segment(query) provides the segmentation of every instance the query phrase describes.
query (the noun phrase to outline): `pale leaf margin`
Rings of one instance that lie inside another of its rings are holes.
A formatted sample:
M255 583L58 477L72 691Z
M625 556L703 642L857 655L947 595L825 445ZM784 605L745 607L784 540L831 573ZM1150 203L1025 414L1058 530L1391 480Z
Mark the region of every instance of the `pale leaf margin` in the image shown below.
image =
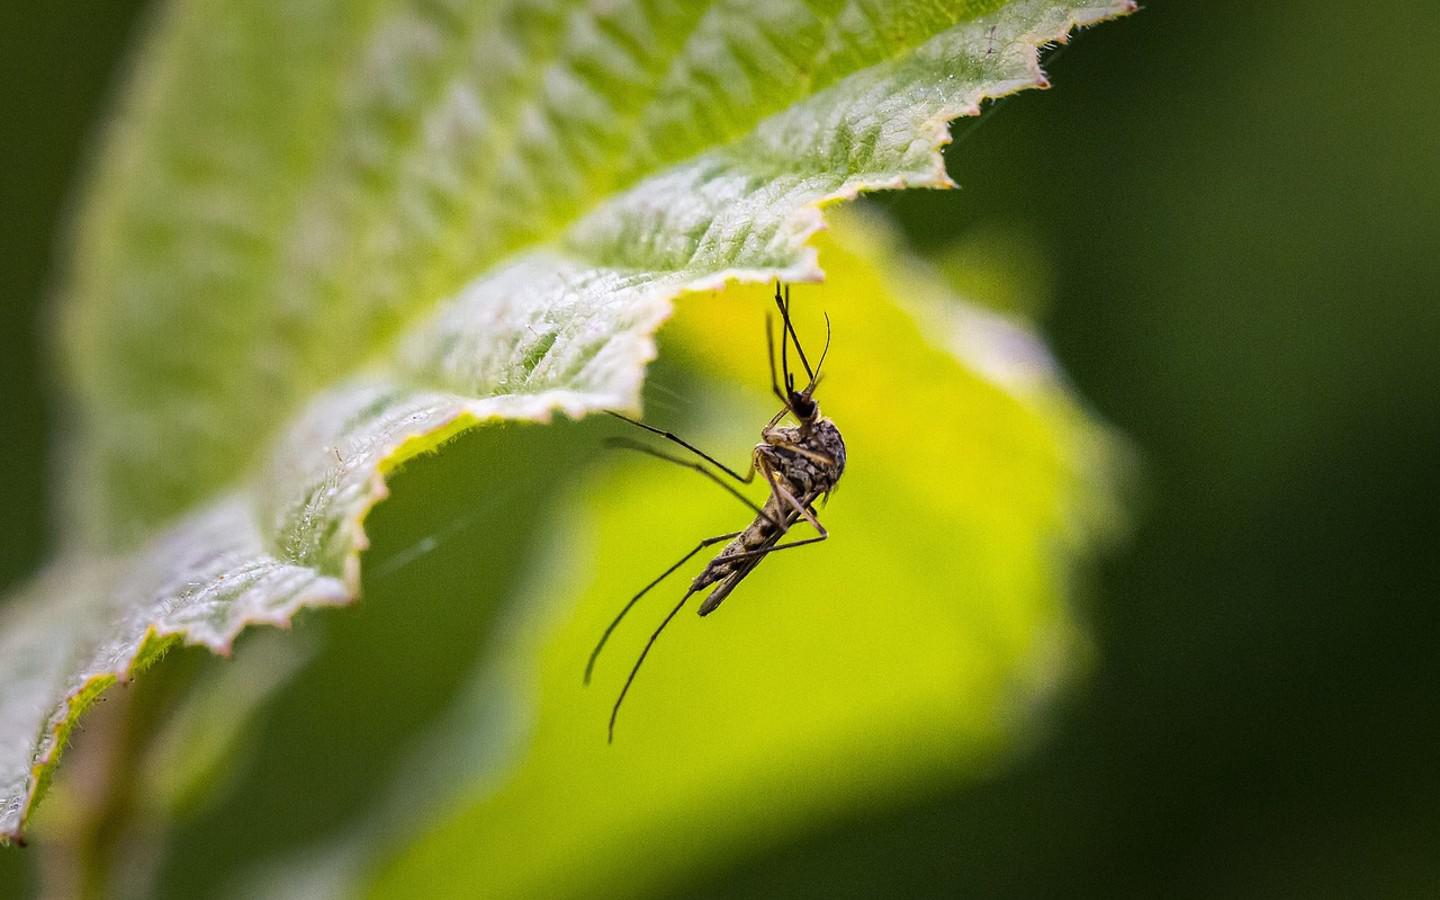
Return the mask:
M162 532L134 554L112 559L56 559L0 613L0 843L19 842L80 714L112 684L131 680L175 644L199 645L226 656L240 632L252 625L286 626L301 609L349 604L359 595L365 517L387 494L387 473L469 429L498 418L546 421L557 411L575 419L604 408L636 409L645 367L655 356L654 334L681 293L712 290L732 281L819 281L824 277L808 239L824 226L821 208L871 190L951 187L941 155L953 118L978 114L981 101L1048 84L1039 66L1039 47L1066 40L1073 29L1133 11L1131 0L1092 4L1019 0L986 17L957 25L900 59L856 73L762 122L753 133L645 179L582 218L552 246L525 253L479 278L401 338L396 357L319 394L287 429L254 479ZM847 151L843 136L871 129L884 143L858 159ZM953 78L949 71L960 58L975 66L975 78ZM699 241L668 240L694 231L704 225ZM769 231L752 231L754 221L771 222Z

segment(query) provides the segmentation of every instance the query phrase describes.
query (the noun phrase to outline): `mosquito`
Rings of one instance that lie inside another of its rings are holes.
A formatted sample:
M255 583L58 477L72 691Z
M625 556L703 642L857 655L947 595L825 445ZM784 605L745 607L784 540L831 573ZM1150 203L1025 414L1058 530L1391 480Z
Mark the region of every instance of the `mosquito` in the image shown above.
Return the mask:
M635 450L694 470L722 487L751 509L756 517L746 529L707 538L630 598L602 634L586 665L584 682L589 685L596 660L615 629L640 599L701 551L722 542L728 542L691 582L683 597L655 629L634 664L614 704L609 721L608 741L613 742L615 725L621 705L656 640L694 594L712 588L697 612L703 617L714 611L769 554L824 541L830 536L815 510L816 501L827 501L844 471L847 449L833 421L823 416L814 396L830 344L830 321L826 314L826 340L817 364L812 368L799 339L790 314L789 288L777 283L774 300L783 324L777 374L773 318L766 316L766 337L771 386L782 407L761 430L761 441L753 448L749 465L743 475L674 434L613 412L615 417L684 448L739 484L752 484L758 472L770 489L764 504L759 506L733 485L699 461L667 453L643 443L617 437L608 442L612 446ZM799 391L789 365L787 347L793 344L809 382ZM817 535L780 544L780 540L803 519ZM797 422L793 425L781 425L787 414Z

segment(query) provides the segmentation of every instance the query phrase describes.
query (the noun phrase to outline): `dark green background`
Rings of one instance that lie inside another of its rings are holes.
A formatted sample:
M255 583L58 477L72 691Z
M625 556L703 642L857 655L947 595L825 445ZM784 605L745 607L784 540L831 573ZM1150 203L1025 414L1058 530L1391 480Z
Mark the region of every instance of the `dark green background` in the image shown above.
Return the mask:
M1011 225L1033 234L1055 267L1048 330L1073 379L1098 412L1130 436L1141 461L1133 540L1102 563L1083 593L1097 652L1093 675L1070 694L1046 739L988 782L875 820L835 822L832 830L706 877L685 896L998 895L1440 896L1440 591L1440 103L1440 71L1431 44L1440 27L1434 0L1407 0L1386 8L1336 3L1163 3L1084 35L1048 64L1056 89L1004 102L979 128L961 122L949 163L963 191L883 198L923 249L937 249L976 225ZM0 586L24 576L43 553L45 446L54 417L46 399L39 312L62 209L137 20L140 3L54 4L0 13L3 157L0 161L0 288L6 308L0 339ZM0 854L0 879L14 876L15 854Z

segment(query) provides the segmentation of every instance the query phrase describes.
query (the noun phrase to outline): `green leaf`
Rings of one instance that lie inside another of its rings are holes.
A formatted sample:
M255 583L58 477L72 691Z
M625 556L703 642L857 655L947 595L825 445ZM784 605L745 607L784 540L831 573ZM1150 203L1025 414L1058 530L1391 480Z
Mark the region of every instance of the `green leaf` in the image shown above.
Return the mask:
M60 318L70 426L61 460L63 548L55 562L3 611L0 645L0 839L18 838L81 710L114 681L129 679L178 641L225 653L248 625L286 625L301 608L350 603L358 591L365 514L386 495L385 476L398 465L485 421L635 406L645 364L674 295L739 280L817 280L821 274L807 241L821 225L819 206L869 189L948 185L938 153L951 118L976 112L981 99L1043 84L1035 48L1132 4L1027 0L941 4L617 4L600 13L563 4L440 3L254 4L217 0L164 7L156 17L79 216Z

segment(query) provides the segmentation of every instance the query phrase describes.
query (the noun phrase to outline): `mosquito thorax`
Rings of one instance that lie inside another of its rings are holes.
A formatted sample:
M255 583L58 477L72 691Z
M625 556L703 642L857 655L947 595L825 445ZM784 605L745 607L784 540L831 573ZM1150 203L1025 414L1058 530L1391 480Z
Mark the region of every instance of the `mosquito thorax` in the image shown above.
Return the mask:
M846 458L846 448L839 430L831 420L819 415L817 406L816 417L808 426L805 443L811 449L830 458L835 462L828 473L832 484L843 474Z
M839 431L831 420L819 415L810 420L803 420L797 425L771 427L764 434L764 440L755 451L769 460L774 470L798 495L812 491L826 492L834 487L844 471L846 448Z

